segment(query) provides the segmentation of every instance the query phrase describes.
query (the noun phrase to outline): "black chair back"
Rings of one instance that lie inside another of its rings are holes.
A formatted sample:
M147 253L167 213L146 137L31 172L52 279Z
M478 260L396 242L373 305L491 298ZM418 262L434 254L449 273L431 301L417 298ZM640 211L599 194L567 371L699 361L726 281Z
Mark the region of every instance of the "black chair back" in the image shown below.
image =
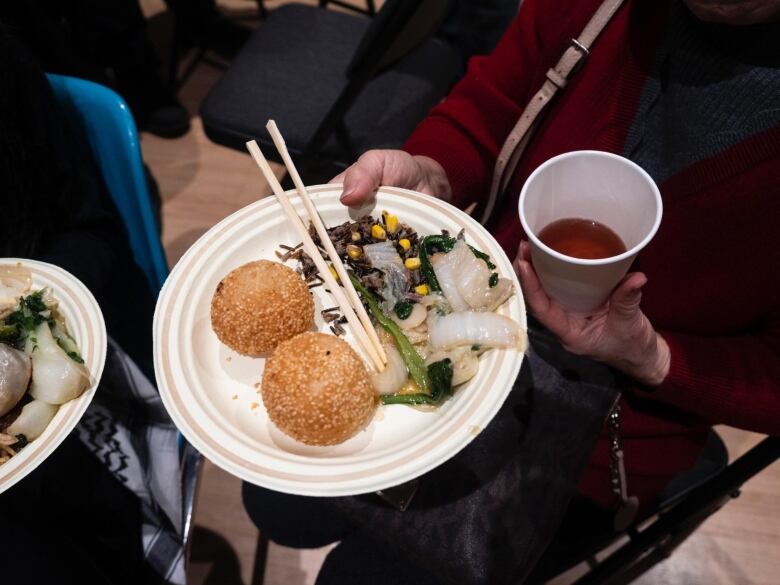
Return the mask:
M384 70L392 67L433 36L447 14L450 6L450 0L387 0L377 13L362 39L347 69L349 82L312 136L303 153L303 159L314 160L320 149L334 131L345 150L351 150L349 138L343 126L343 117L361 93L365 85Z
M451 0L387 0L374 17L347 69L347 76L351 78L372 77L387 68L391 67L430 37L438 30L449 10Z
M273 145L263 143L265 121L276 118L286 133L287 144L306 183L314 184L326 181L345 168L362 152L371 148L399 148L414 128L446 94L462 73L462 60L458 50L435 36L449 10L450 0L387 0L373 19L305 4L289 3L271 12L265 23L252 35L220 81L212 89L199 107L204 129L210 140L242 151L247 140L254 138L274 152Z

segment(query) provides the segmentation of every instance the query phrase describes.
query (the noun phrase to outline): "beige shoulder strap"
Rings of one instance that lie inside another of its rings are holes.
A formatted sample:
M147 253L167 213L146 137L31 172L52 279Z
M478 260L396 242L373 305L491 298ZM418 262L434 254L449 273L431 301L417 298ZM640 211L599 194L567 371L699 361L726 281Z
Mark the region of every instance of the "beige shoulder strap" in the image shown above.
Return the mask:
M624 0L605 0L577 38L573 39L555 66L547 71L545 81L542 87L531 99L503 145L496 162L489 196L480 220L483 224L487 222L495 206L499 194L504 192L513 174L519 159L528 142L539 115L559 89L564 88L570 75L576 71L583 58L587 56L591 45L621 5Z

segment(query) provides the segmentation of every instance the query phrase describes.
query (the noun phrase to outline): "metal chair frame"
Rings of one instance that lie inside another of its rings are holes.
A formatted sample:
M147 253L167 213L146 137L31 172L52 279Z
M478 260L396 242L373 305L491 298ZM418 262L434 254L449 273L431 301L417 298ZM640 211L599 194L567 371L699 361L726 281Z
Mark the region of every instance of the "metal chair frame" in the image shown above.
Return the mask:
M731 500L739 497L741 486L780 457L780 437L771 436L766 438L711 479L698 486L665 510L660 511L655 519L641 528L633 527L625 533L630 540L592 568L588 573L576 581L573 585L626 585L672 554L703 522ZM607 543L601 543L599 551L622 536L618 535Z
M177 92L189 79L199 64L203 62L219 70L227 70L228 64L208 56L209 44L209 39L205 38L201 44L194 48L195 53L180 73L181 65L181 42L179 26L174 17L170 52L168 60L168 70L167 74L169 87ZM257 18L263 21L269 12L264 4L263 0L253 0L257 8Z

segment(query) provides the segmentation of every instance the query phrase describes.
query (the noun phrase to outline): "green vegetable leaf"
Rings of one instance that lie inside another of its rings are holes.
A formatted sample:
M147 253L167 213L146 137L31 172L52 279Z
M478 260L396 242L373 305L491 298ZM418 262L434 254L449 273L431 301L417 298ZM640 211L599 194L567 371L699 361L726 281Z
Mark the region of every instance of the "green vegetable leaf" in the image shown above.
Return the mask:
M85 363L81 356L77 345L74 339L64 331L59 330L59 328L55 328L52 333L55 337L58 344L72 360L78 363Z
M429 256L437 252L450 252L454 246L457 240L448 236L440 235L430 235L423 238L420 243L419 250L419 257L421 264L421 271L424 278L432 291L441 292L441 288L439 284L432 266ZM496 269L496 265L492 263L489 255L469 245L469 247L476 257L482 259L490 270ZM496 273L496 284L498 277ZM494 283L489 286L495 286Z
M47 319L39 314L39 313L49 310L43 301L42 298L44 291L40 290L32 293L22 299L22 305L29 309L36 317L36 325Z
M420 393L414 394L405 394L383 395L381 399L382 404L399 404L416 405L425 404L436 405L440 403L444 397L451 394L452 388L453 367L450 358L445 359L428 366L428 374L431 381L431 394L425 394Z
M410 303L404 302L397 302L394 308L394 311L400 320L406 320L410 316L414 306Z
M402 394L382 395L380 398L381 404L386 405L396 404L415 405L429 404L434 405L438 404L438 400L433 399L431 396L424 394L417 393L415 394Z
M491 288L495 287L498 283L499 277L498 273L492 273L489 279L488 283L490 288Z
M19 331L18 327L14 324L0 324L0 342L7 343L11 345L15 345L18 339L19 335Z
M366 302L373 315L386 331L392 336L410 375L423 394L431 395L431 384L424 361L398 325L383 312L373 296L351 272L350 279L355 288Z
M476 256L484 261L489 269L492 270L496 268L496 265L492 263L489 255L477 249L472 246L469 246L475 256Z
M17 439L16 443L12 445L12 447L18 450L26 446L29 442L28 438L23 434L19 434L15 435Z
M14 326L18 329L20 333L31 331L35 329L35 323L32 315L23 307L10 314L6 318L6 324Z
M37 339L35 336L35 330L38 325L47 321L50 325L54 322L51 317L49 309L43 301L44 290L38 290L20 299L19 308L5 317L5 326L14 326L17 331L17 335L12 344L19 349L22 349L27 339L31 339L33 346L37 346Z
M430 261L429 255L438 252L447 252L451 251L456 241L455 239L448 236L440 235L430 235L424 237L421 241L419 247L419 257L421 264L421 273L432 291L440 292L441 289Z
M428 365L428 372L432 386L431 396L435 398L440 398L451 393L452 389L453 368L452 361L448 358Z

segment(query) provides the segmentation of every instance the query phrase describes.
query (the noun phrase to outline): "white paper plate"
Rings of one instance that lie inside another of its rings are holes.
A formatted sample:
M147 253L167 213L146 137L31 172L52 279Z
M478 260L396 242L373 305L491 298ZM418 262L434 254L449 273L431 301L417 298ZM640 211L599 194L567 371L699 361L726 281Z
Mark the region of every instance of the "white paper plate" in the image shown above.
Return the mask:
M478 435L502 405L519 371L523 356L520 352L492 350L481 356L478 376L457 389L456 395L433 412L424 412L402 405L383 406L367 429L343 444L330 447L309 447L284 436L269 420L259 395L264 359L241 356L220 343L210 326L210 302L217 284L230 270L255 259L278 260L274 253L281 244L294 245L299 242L274 196L249 205L217 224L193 245L174 268L159 297L154 322L155 373L163 401L179 430L198 450L226 471L254 484L287 493L318 496L350 495L370 492L396 485L418 476L452 457ZM371 212L376 218L383 209L392 212L422 235L438 233L444 228L455 234L465 227L467 241L491 256L501 276L513 279L516 293L500 310L526 327L525 305L510 261L490 234L464 212L428 196L397 188L381 188L374 207L350 211L339 202L340 185L321 185L308 189L327 226L333 226ZM319 311L335 304L323 287L314 288L317 328L328 332ZM305 217L301 200L289 192L297 211Z
M101 377L106 357L107 339L103 315L93 295L81 282L68 272L54 265L26 259L2 258L0 264L4 265L21 263L31 271L34 291L48 286L59 303L59 309L65 317L68 330L77 343L90 376L90 387L79 397L61 406L53 419L42 434L4 464L0 465L0 494L11 487L31 472L51 454L75 427L91 402Z

